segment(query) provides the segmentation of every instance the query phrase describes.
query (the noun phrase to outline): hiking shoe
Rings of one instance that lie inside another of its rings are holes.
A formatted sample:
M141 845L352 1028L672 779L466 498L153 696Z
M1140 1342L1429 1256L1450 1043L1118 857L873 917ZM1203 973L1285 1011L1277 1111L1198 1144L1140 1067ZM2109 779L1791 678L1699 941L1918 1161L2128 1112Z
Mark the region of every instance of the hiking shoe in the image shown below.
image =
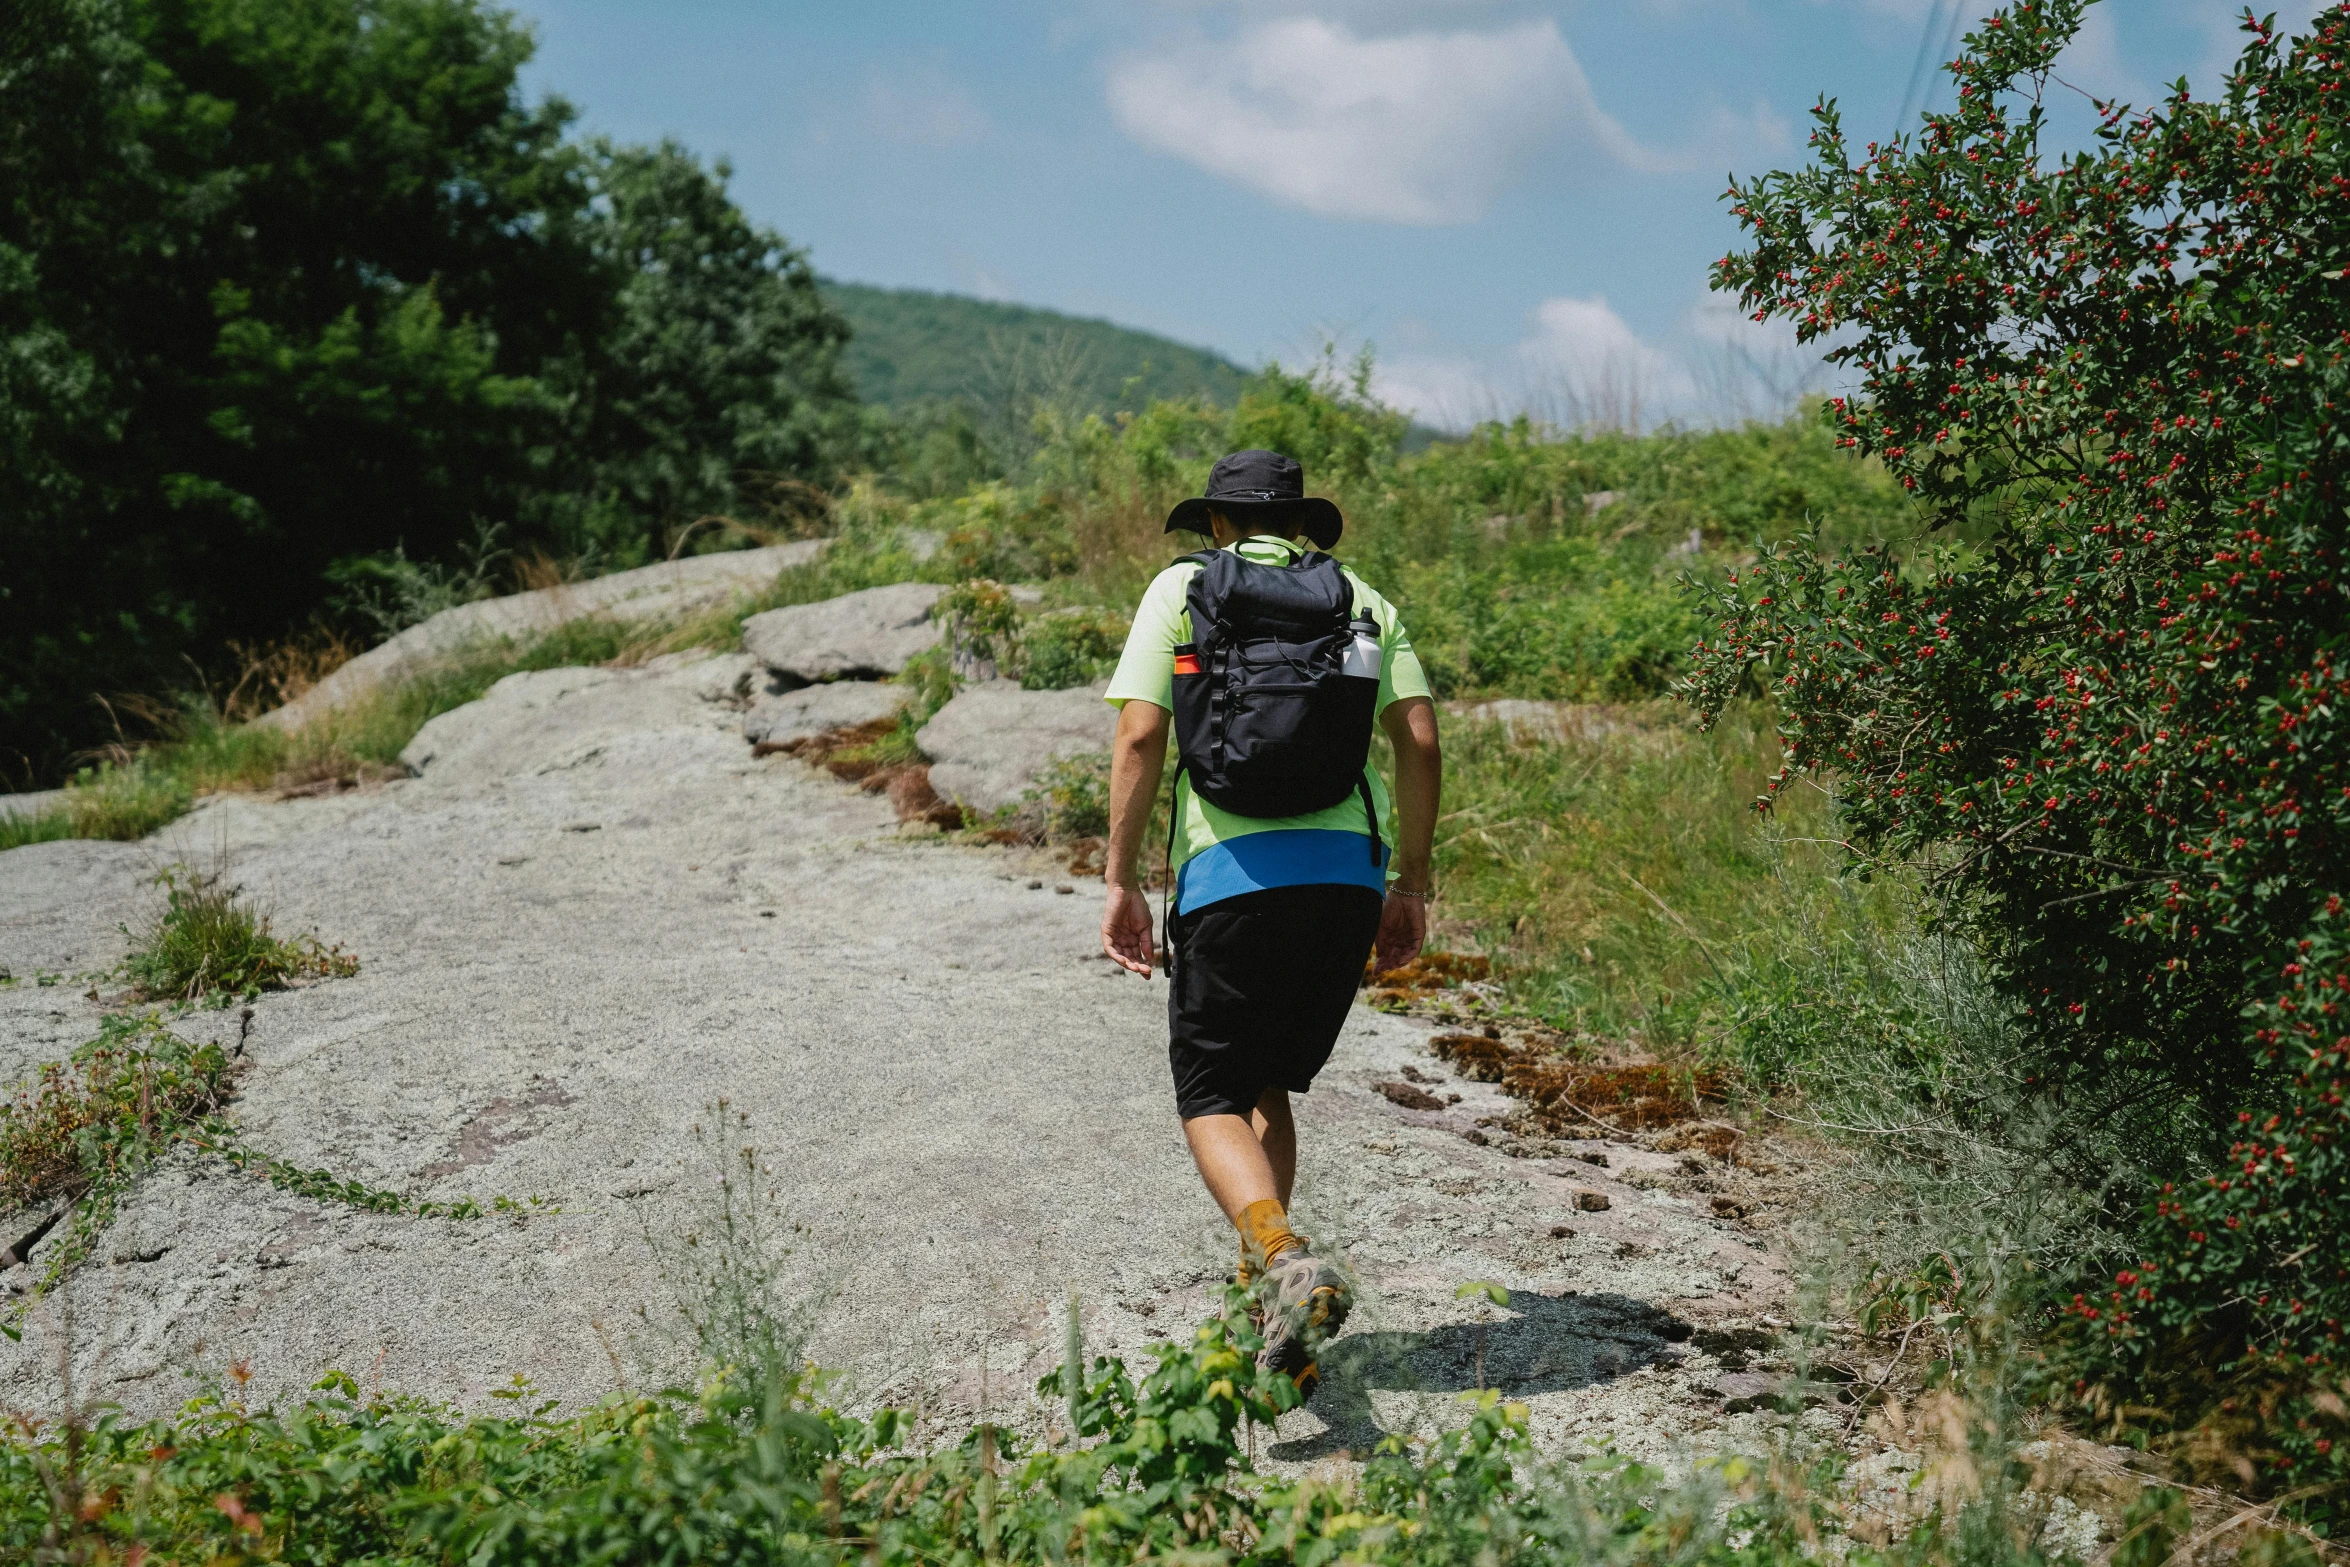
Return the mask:
M1309 1397L1318 1378L1317 1351L1340 1330L1353 1304L1351 1284L1337 1264L1313 1256L1305 1246L1283 1252L1266 1270L1258 1288L1263 1311L1264 1346L1258 1354L1259 1365L1292 1377L1302 1394Z

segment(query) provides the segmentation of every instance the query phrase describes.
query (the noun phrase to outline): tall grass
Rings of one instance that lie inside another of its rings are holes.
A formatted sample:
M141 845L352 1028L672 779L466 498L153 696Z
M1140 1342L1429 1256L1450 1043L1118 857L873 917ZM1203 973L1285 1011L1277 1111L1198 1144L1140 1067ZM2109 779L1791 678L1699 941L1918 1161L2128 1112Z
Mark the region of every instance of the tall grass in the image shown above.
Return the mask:
M1898 927L1911 891L1896 877L1861 883L1840 878L1831 802L1815 791L1796 791L1767 819L1749 809L1778 758L1766 711L1737 708L1712 733L1700 733L1669 703L1590 712L1581 731L1539 738L1491 722L1452 725L1446 733L1446 792L1438 836L1439 915L1489 944L1515 1002L1566 1027L1639 1038L1655 1050L1682 1051L1721 1041L1750 977L1837 938L1873 944Z

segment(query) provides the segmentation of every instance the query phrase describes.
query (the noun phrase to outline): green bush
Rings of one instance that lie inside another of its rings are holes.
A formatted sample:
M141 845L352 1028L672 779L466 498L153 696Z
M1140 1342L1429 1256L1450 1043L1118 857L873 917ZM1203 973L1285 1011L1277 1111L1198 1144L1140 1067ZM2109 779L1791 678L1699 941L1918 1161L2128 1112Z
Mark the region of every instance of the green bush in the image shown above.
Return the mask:
M1871 855L1934 865L1950 918L1983 946L2038 1091L2090 1124L2158 1098L2195 1109L2207 1133L2171 1142L2166 1194L2122 1289L2132 1332L2084 1336L2092 1374L2179 1391L2204 1373L2211 1416L2267 1394L2229 1386L2288 1353L2320 1384L2339 1377L2340 1295L2316 1276L2339 1262L2337 1187L2295 1168L2330 1169L2340 1125L2330 1104L2350 962L2338 921L2350 880L2350 602L2341 591L2350 457L2338 410L2350 391L2337 281L2350 262L2350 149L2336 104L2350 77L2350 11L2336 5L2290 42L2259 22L2221 98L2108 116L2091 151L2043 165L2038 88L2080 20L2082 0L2025 0L1983 24L1957 66L1959 106L1911 137L1851 151L1831 106L1820 109L1816 166L1733 188L1754 246L1720 264L1746 310L1786 317L1860 376L1863 394L1834 403L1833 427L1848 446L1875 455L1940 518L1996 517L1982 550L1909 567L1880 550L1837 559L1810 542L1768 555L1709 595L1695 691L1714 709L1759 677L1779 700L1788 768L1839 775L1850 839ZM2261 1483L2299 1486L2329 1435L2265 1468ZM2298 1426L2283 1413L2262 1440L2289 1447ZM2225 1124L2265 1128L2222 1156Z
M941 639L958 671L992 675L1000 668L1015 664L1020 633L1020 609L1004 584L984 577L972 577L956 583L938 598L932 616L942 627Z
M385 551L349 557L330 564L324 575L340 590L326 607L366 627L379 642L449 609L497 595L500 587L495 574L512 553L499 544L504 530L493 524L477 524L474 537L461 552L462 560L452 564L409 560L402 542Z
M1042 805L1046 835L1054 842L1107 836L1110 824L1109 759L1106 751L1054 758L1024 797Z
M506 1412L473 1418L412 1400L364 1394L350 1377L333 1372L295 1410L251 1411L232 1396L198 1399L179 1418L140 1426L109 1413L87 1427L19 1426L0 1438L0 1549L112 1560L135 1551L168 1559L477 1564L864 1560L883 1564L1228 1561L1236 1566L1592 1562L1612 1567L1795 1567L1835 1525L1804 1492L1833 1478L1824 1471L1765 1484L1758 1468L1725 1460L1678 1480L1610 1455L1554 1466L1533 1457L1523 1409L1488 1391L1462 1396L1461 1423L1426 1442L1389 1438L1353 1477L1276 1478L1255 1473L1246 1456L1250 1429L1296 1402L1292 1386L1255 1366L1256 1335L1235 1301L1184 1341L1155 1346L1156 1365L1139 1380L1107 1356L1048 1374L1039 1390L1069 1413L1056 1439L1040 1445L985 1423L948 1445L916 1448L900 1411L854 1417L822 1404L820 1382L794 1367L755 1376L717 1367L696 1392L614 1400L562 1417L521 1383L502 1391ZM1956 1563L1936 1521L1886 1555L1853 1543L1849 1560ZM1965 1556L1983 1567L2040 1559L2012 1545Z

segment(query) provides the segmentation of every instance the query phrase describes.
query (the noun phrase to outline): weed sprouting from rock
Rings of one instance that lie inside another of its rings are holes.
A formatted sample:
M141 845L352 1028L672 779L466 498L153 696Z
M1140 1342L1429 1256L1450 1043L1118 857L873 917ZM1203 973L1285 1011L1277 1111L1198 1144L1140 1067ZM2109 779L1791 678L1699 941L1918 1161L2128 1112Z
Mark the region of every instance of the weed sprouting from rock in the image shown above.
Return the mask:
M307 935L285 940L273 935L268 916L243 898L241 888L226 881L223 870L204 872L173 864L159 873L155 881L166 890L165 907L135 935L122 969L136 994L147 1001L244 998L306 978L347 977L357 972L359 959Z
M804 1228L786 1217L759 1149L750 1140L750 1117L720 1098L693 1131L704 1165L682 1229L661 1228L648 1221L643 1232L671 1294L665 1316L640 1308L651 1358L667 1362L689 1359L720 1377L755 1389L784 1384L799 1376L817 1303L791 1295L784 1275Z
M1109 830L1109 762L1107 752L1089 752L1052 758L1025 797L1042 811L1044 836L1051 843L1071 843L1083 839L1105 837Z
M222 1113L232 1095L236 1061L222 1044L184 1039L153 1012L105 1016L98 1035L64 1061L47 1063L0 1101L0 1213L38 1215L28 1235L0 1237L10 1250L4 1267L27 1261L34 1243L57 1231L43 1256L39 1293L53 1287L90 1255L135 1183L164 1155L180 1148L221 1158L237 1169L259 1174L282 1190L365 1210L450 1218L477 1217L483 1210L471 1200L423 1201L271 1157L245 1145L241 1131Z
M967 679L991 679L1017 662L1020 636L1019 608L1008 589L1001 583L981 576L955 584L941 598L933 616L942 623L955 674Z

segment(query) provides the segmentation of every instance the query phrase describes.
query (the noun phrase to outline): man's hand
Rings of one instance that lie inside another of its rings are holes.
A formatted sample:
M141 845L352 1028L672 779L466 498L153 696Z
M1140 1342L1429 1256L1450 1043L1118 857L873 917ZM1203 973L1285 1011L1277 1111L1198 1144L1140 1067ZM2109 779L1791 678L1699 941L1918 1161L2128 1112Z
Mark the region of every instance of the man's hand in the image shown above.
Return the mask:
M1103 951L1122 967L1147 979L1152 976L1155 953L1153 921L1147 898L1141 889L1137 863L1165 759L1170 712L1150 701L1131 700L1121 706L1112 747L1108 841L1104 853L1107 889L1102 928Z
M1385 898L1375 946L1375 968L1379 974L1403 966L1420 953L1426 937L1426 906L1425 899L1390 895Z
M1433 703L1424 696L1395 701L1381 714L1381 723L1390 740L1395 759L1397 837L1394 865L1396 887L1422 893L1432 888L1432 846L1441 787L1441 752ZM1375 966L1380 973L1405 965L1420 953L1427 932L1426 898L1389 894L1385 899L1375 949Z
M1146 979L1152 976L1155 953L1154 923L1147 897L1139 888L1112 884L1108 887L1102 923L1102 943L1104 952L1122 967Z

